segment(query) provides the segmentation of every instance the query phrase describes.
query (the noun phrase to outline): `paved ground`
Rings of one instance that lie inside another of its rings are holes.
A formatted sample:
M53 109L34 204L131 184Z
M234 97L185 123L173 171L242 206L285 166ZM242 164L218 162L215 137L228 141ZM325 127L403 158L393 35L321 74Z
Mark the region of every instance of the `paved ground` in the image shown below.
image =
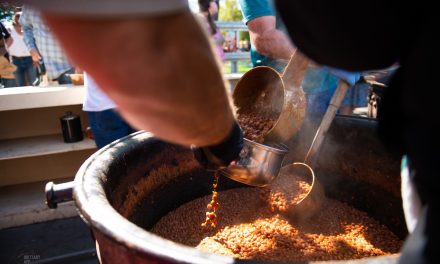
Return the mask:
M4 264L8 263L67 263L94 264L98 263L96 256L95 247L94 243L91 238L90 231L86 224L78 217L73 217L59 220L49 221L41 223L18 227L9 228L0 230L0 263Z
M49 209L45 203L45 186L48 181L41 181L39 182L26 183L10 186L6 186L0 187L0 230L7 228L21 226L48 221L78 216L76 208L73 202L71 202L60 204L56 210ZM55 180L56 183L67 182L73 180L70 178L68 179L59 179Z

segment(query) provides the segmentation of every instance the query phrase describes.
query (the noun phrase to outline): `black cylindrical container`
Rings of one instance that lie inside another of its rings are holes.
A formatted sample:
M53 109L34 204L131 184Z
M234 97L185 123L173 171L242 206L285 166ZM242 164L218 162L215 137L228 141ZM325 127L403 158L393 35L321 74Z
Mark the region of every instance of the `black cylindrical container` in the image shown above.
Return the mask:
M65 116L60 117L61 126L64 140L64 142L68 143L77 142L83 140L83 135L81 123L80 118L80 116L72 113L73 112L66 112Z

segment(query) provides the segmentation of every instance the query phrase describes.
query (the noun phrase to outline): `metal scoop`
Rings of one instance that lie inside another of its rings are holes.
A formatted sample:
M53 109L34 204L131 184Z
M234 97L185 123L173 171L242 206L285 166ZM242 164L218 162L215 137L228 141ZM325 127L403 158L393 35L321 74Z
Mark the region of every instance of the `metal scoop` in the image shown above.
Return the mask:
M244 138L244 146L239 155L239 159L224 169L220 170L221 174L234 180L248 185L262 187L272 182L278 174L284 157L288 152L287 147L281 144L277 145L267 146Z
M300 175L308 181L311 185L310 190L306 196L297 204L296 204L294 209L289 212L288 215L293 221L300 222L304 222L314 215L320 208L322 201L324 198L324 192L322 187L315 177L314 172L312 168L315 164L317 155L320 147L334 118L349 87L347 82L340 80L337 88L332 98L325 114L317 130L314 138L309 148L305 158L304 163L296 162L282 167L280 173L291 173Z
M263 145L247 139L244 140L244 147L240 154L239 158L236 162L221 170L222 174L234 180L253 186L263 187L271 183L278 174L284 157L288 152L287 147L280 143L286 141L292 137L299 129L302 123L305 113L306 102L304 94L300 86L309 60L297 50L292 56L282 75L273 69L269 67L262 66L253 68L244 74L235 87L233 94L234 103L237 108L237 113L252 112L258 115L266 115L277 116L276 124L266 133Z
M246 72L238 82L233 93L233 100L239 114L244 112L253 111L257 114L268 114L277 117L275 124L267 133L264 137L264 144L286 142L294 136L301 127L306 111L306 100L301 85L309 60L297 50L292 56L282 75L273 69L265 66L256 67Z

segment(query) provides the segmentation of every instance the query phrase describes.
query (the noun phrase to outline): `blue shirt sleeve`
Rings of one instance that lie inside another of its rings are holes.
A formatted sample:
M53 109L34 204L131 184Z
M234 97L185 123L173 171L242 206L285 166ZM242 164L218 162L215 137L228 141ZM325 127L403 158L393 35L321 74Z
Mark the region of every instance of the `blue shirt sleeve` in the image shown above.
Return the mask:
M263 16L276 16L275 11L271 0L239 0L240 5L243 16L243 21L246 25L250 20Z
M29 51L33 49L37 49L35 40L33 32L32 17L31 19L32 14L30 14L28 10L25 6L23 9L22 15L20 17L19 21L22 27L23 35L23 39Z
M353 85L359 80L361 76L361 72L353 72L340 69L327 66L324 66L325 70L326 69L331 73L341 79L346 81L347 82L351 85Z

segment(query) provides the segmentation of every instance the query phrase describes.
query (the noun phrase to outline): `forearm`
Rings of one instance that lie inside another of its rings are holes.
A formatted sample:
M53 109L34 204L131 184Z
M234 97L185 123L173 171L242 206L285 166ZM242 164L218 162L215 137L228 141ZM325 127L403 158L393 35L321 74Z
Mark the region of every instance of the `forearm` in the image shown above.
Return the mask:
M6 39L6 45L8 48L12 45L14 40L12 39L14 38L10 37Z
M281 59L288 60L294 52L296 48L292 44L288 37L282 32L274 28L274 29L267 30L259 34L251 34L251 39L254 44L257 51L262 54L269 57L276 59Z
M281 59L288 60L294 52L295 50L288 37L288 36L281 31L276 28L276 20L275 16L271 15L262 16L252 19L247 23L252 43L257 51L262 54L266 56L270 57L274 59Z
M173 15L154 17L112 19L78 18L45 14L46 21L57 36L74 63L92 75L101 88L115 101L122 115L135 127L149 131L168 141L186 145L194 144L202 146L218 143L226 137L232 127L233 117L221 72L204 34L189 10Z

